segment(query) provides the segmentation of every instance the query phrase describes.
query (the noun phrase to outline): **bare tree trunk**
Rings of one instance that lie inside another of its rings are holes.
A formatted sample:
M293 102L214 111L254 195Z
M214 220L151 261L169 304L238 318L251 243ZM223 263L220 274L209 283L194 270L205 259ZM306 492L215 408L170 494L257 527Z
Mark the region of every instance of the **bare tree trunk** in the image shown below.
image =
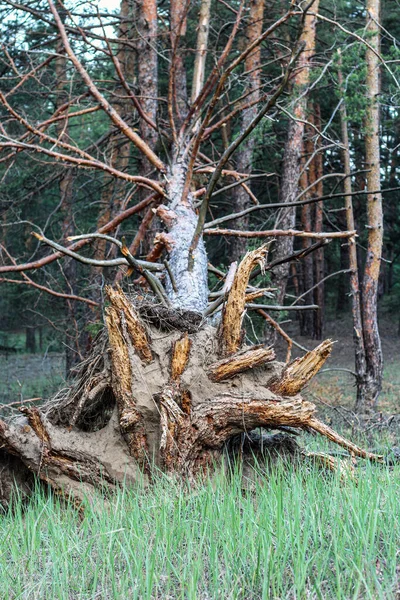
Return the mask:
M81 337L78 325L77 307L75 302L68 300L65 303L66 336L65 343L66 371L67 377L72 369L82 358ZM59 182L62 222L62 236L63 240L75 234L74 215L74 183L75 177L73 168L66 168L61 175ZM67 61L63 44L60 40L56 47L57 55L55 63L56 83L56 105L59 110L68 101L67 82ZM77 294L77 262L69 258L63 266L63 274L65 281L64 289L67 294ZM63 141L69 142L68 120L61 120L56 123L56 130L58 138ZM60 15L64 22L66 13L62 5L57 2Z
M348 239L348 246L349 266L351 270L350 279L353 325L353 334L355 353L355 367L357 386L357 393L356 406L357 410L361 410L365 405L365 389L366 361L364 343L364 335L362 319L360 290L358 268L356 240L353 238ZM344 98L340 108L342 143L343 146L342 157L346 177L344 181L345 202L346 214L346 226L351 228L351 230L355 230L355 225L352 198L352 194L350 155L350 151L347 122L347 112ZM340 64L339 63L338 77L340 86L343 94L343 77Z
M168 206L161 205L157 210L157 214L161 219L168 230L168 234L161 234L167 251L171 275L166 275L165 285L168 297L174 308L189 310L202 314L207 306L208 296L208 283L207 256L203 239L201 238L194 252L194 262L192 271L188 269L189 251L198 221L198 217L193 206L193 198L190 192L186 201L182 201L187 166L185 161L181 160L178 153L168 175L169 181L167 191L170 202Z
M315 282L319 284L314 291L314 303L319 306L319 310L314 312L314 331L313 338L319 340L323 339L325 307L325 302L324 283L320 283L324 279L325 271L324 247L317 249L314 255L314 270ZM320 149L320 138L318 138L314 160L315 166L315 179L316 183L314 192L316 197L323 197L323 154ZM323 232L323 201L315 203L315 211L314 232ZM314 103L314 123L317 131L321 131L321 120L320 107L319 103Z
M302 161L302 173L300 179L300 188L304 191L315 183L315 164L312 159L307 170L306 163L313 155L313 144L309 137L305 142L304 146L305 150L305 155ZM301 263L302 271L302 294L313 288L314 282L313 254L308 254ZM314 317L312 311L307 311L299 313L300 331L302 336L312 337L314 326ZM310 203L301 207L301 215L302 231L312 231L312 218L311 211L312 209ZM304 302L307 304L313 304L313 292L311 291L304 296ZM305 237L302 241L302 246L305 250L311 245L312 241ZM312 197L315 191L312 187L309 191L304 194L304 199L308 199ZM308 131L308 136L311 136L311 131Z
M157 122L158 96L158 66L157 43L157 4L156 0L136 0L136 6L135 10L136 14L135 23L137 31L137 40L136 44L137 52L137 63L139 98L142 110L149 120L140 119L140 133L143 140L154 150L158 139L158 131L148 122L151 121L155 126ZM147 159L142 155L140 161L140 174L147 177L153 168ZM147 193L143 189L141 193Z
M134 25L133 0L121 0L119 36L121 40L116 57L121 69L121 73L128 85L132 85L135 75L136 58L134 49L123 41L132 39L134 32ZM98 219L97 228L99 229L111 220L116 213L121 209L122 202L126 189L124 182L107 174L104 178L104 185L101 200L101 213ZM110 136L109 146L110 164L121 171L126 171L130 159L131 145L130 141L118 131ZM133 104L120 82L115 88L115 96L111 106L125 119L129 120L133 112ZM106 240L97 240L95 246L95 258L101 260L106 257L107 244ZM100 273L99 269L94 269L95 276L98 277ZM96 300L101 300L98 296Z
M289 123L288 133L283 162L279 202L288 203L294 202L298 194L300 169L304 130L304 121L306 117L306 97L302 95L307 88L309 82L311 61L315 50L316 22L316 16L306 14L300 41L304 44L304 49L299 58L299 68L294 78L294 93L300 95L300 99L295 104L293 116ZM274 270L273 283L278 288L277 301L281 305L284 300L289 269L288 264L283 264ZM285 229L294 228L296 216L295 207L289 207L281 210L276 223L276 228ZM282 237L277 240L275 246L275 255L278 260L292 253L293 249L293 237ZM315 0L311 9L313 13L318 13L319 0Z
M380 192L367 195L368 245L363 282L362 309L364 332L364 342L366 358L366 375L364 387L365 406L358 409L370 410L375 409L382 385L383 361L377 316L377 302L379 277L383 238L383 227L382 196ZM367 76L366 86L368 102L366 114L365 157L367 172L367 190L380 190L379 99L380 87L379 60L372 49L366 48ZM380 40L380 0L367 0L367 30L369 34L369 42L373 49L379 52Z
M258 106L256 102L260 99L261 76L261 47L257 46L254 50L245 60L244 67L248 83L247 90L251 93L246 96L245 103L254 102L253 105L243 110L241 114L241 130L244 131L257 114ZM251 0L249 8L248 23L245 32L246 45L253 43L262 33L264 9L265 0ZM251 174L253 156L255 145L255 135L250 135L242 143L236 154L236 166L238 172ZM248 206L250 197L243 186L238 186L232 190L232 196L234 212L240 212ZM247 243L245 238L235 237L231 244L230 257L232 261L239 260L245 254ZM248 216L243 216L236 221L236 229L248 230Z
M210 20L211 0L202 0L200 6L198 30L196 52L193 75L191 98L191 102L194 103L198 96L203 86L204 82L207 53Z
M188 107L187 80L183 49L181 42L186 34L187 26L187 14L188 2L185 0L171 0L170 5L170 19L172 52L170 78L170 93L169 101L170 105L169 110L175 113L175 119L169 119L174 121L179 127L186 115Z

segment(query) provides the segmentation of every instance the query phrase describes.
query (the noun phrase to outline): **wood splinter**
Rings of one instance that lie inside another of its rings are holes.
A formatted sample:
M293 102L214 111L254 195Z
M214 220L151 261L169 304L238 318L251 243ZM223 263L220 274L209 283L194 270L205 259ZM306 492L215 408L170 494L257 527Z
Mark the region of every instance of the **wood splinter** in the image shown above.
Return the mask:
M135 350L143 361L143 362L148 363L152 361L152 353L147 332L138 315L120 287L118 286L114 289L110 286L106 286L106 292L111 304L116 310L119 313L123 313L125 318L126 326L128 332Z
M285 396L293 396L299 393L304 387L316 374L321 368L331 353L333 345L332 340L328 339L323 342L318 346L301 357L296 359L285 368L279 380L274 383L270 386L272 392Z
M270 244L266 244L255 250L247 253L237 268L223 311L221 327L221 344L223 354L228 355L235 353L240 346L242 335L242 324L246 302L246 290L251 272L256 265L263 267L268 250Z
M246 371L255 367L260 367L275 359L275 353L273 348L260 345L249 349L247 348L235 354L214 363L208 368L207 373L208 376L212 381L217 382L225 380L233 377L239 373Z

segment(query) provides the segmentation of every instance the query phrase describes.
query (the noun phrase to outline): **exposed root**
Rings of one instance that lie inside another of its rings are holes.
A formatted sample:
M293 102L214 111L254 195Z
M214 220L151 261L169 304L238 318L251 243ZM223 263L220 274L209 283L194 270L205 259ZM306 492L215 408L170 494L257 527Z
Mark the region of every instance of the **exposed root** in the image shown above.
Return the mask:
M108 342L107 332L104 328L94 339L90 356L74 369L74 379L70 387L62 389L55 397L46 403L42 410L54 425L74 426L87 431L94 431L105 426L111 416L112 411L115 405L115 400L112 392L111 379L111 364L107 350Z
M170 369L171 371L171 377L172 381L179 383L181 376L185 369L189 359L190 350L192 343L186 332L180 339L176 340L173 344L172 350L171 365Z
M377 455L364 450L360 448L352 442L343 437L328 426L314 417L313 417L308 421L308 426L319 433L345 449L355 456L375 462L384 463L384 457L381 455Z
M196 333L201 327L203 319L201 314L192 311L172 309L161 305L155 305L154 303L145 302L139 303L137 307L139 315L147 322L165 331L171 331L176 330L190 333Z
M263 245L258 249L248 253L241 262L238 267L223 310L220 337L221 348L223 355L232 354L238 350L240 346L242 337L242 323L245 309L246 299L246 290L251 272L256 265L263 267L268 250L269 245Z
M114 289L108 285L106 288L106 292L111 304L115 311L123 314L126 324L126 328L130 337L135 350L143 361L147 363L151 362L152 358L152 354L147 332L134 308L119 286Z
M111 303L105 314L107 329L96 340L93 355L78 368L76 382L42 410L31 408L24 410L18 421L8 424L0 421L0 500L10 494L10 469L22 465L65 497L79 497L79 493L91 493L97 488L110 489L122 481L134 481L141 472L151 476L149 458L167 471L193 478L214 468L222 459L224 446L234 436L246 436L257 428L276 429L288 427L312 429L348 450L352 455L383 463L384 458L361 449L316 419L316 405L302 398L298 393L324 363L331 351L332 342L328 340L287 366L274 360L274 349L261 346L233 350L240 342L240 328L248 276L254 264L265 256L266 248L261 252L249 253L237 270L227 302L222 329L224 337L223 345L228 355L221 360L218 330L204 322L200 327L201 316L187 311L176 311L142 302L137 311L119 288L108 291ZM328 468L342 468L341 464L319 454L313 457ZM151 337L141 319L156 323L151 329ZM184 327L185 334L178 333Z
M210 379L216 382L225 380L235 376L238 373L246 371L255 367L259 367L275 359L275 353L273 348L260 345L249 349L247 348L229 357L216 362L209 366L207 373Z
M143 466L147 466L148 450L143 416L137 409L137 403L132 391L132 363L134 359L130 350L132 336L128 334L128 329L124 311L118 311L114 305L106 309L105 321L107 325L112 357L112 385L118 408L120 427L129 449L130 454Z
M308 352L302 357L296 359L285 368L280 379L271 386L271 390L279 394L286 396L292 396L297 394L315 375L322 367L332 351L333 343L329 338L314 349Z

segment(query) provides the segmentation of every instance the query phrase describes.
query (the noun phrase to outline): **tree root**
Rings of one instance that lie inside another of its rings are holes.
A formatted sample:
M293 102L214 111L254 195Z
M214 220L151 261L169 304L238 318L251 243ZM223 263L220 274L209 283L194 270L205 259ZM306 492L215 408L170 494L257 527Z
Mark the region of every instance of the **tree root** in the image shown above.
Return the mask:
M29 408L17 419L9 423L0 422L0 501L5 504L10 495L10 472L17 469L16 485L27 493L31 473L66 497L81 498L97 489L112 489L124 482L133 482L144 476L150 478L154 467L192 479L210 471L222 460L226 443L234 437L261 427L268 429L291 427L315 431L349 451L351 455L382 463L383 457L363 450L341 436L316 418L316 407L298 393L323 365L330 353L333 342L328 340L287 366L274 360L273 349L264 347L246 347L237 349L241 319L239 312L233 320L233 307L244 302L246 278L251 266L264 254L253 254L245 259L246 269L238 268L231 290L236 298L223 323L225 358L220 358L221 341L215 328L205 324L183 334L178 330L165 331L161 324L156 328L153 323L145 322L120 289L108 290L110 305L106 312L107 335L103 332L96 340L93 355L78 367L76 381L42 409ZM326 467L339 468L339 463L320 455L313 457Z

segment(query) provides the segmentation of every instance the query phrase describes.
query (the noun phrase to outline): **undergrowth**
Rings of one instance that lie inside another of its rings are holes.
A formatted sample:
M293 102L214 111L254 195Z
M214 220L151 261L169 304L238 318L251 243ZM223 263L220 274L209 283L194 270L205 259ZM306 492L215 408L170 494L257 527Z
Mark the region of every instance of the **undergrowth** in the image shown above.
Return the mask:
M242 475L237 471L230 479L221 473L194 488L162 476L148 489L141 485L134 488L122 488L113 497L95 504L87 502L82 520L75 510L39 489L25 508L17 497L9 513L0 515L0 547L1 599L20 599L100 600L111 599L165 600L288 599L395 599L399 597L400 497L400 469L364 464L357 470L358 481L347 480L344 484L336 475L325 475L317 468L302 466L298 468L280 462L267 474L244 487Z

